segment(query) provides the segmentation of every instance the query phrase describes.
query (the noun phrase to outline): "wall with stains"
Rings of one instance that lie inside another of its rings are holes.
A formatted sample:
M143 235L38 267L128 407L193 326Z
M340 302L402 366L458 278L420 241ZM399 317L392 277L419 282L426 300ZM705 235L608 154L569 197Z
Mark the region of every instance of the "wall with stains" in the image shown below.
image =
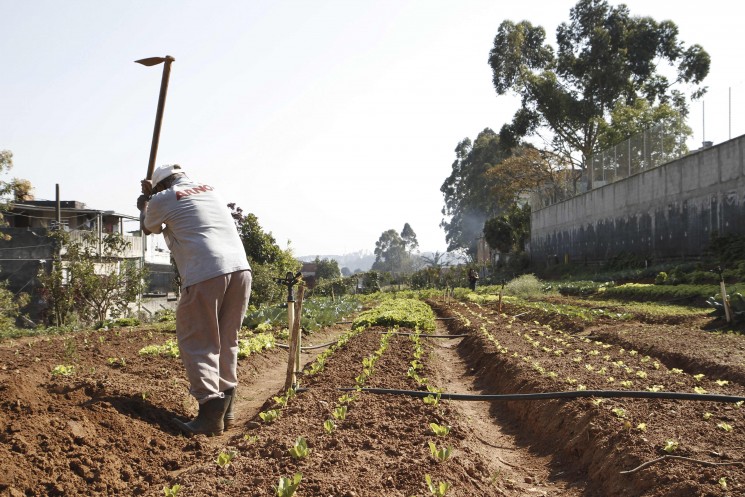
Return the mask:
M630 254L654 262L669 260L694 259L700 256L708 244L712 232L723 234L745 234L745 135L712 147L694 152L678 160L596 189L582 195L536 211L532 213L530 251L533 264L567 262L599 264L619 254Z

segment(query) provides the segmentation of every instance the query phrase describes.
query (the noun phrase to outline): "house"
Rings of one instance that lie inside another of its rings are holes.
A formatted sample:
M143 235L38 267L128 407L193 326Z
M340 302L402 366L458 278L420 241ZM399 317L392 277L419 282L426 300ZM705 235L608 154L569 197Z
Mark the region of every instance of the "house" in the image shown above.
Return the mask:
M315 288L316 280L317 264L310 262L302 262L301 272L303 280L309 289Z
M119 233L129 245L119 258L141 260L151 271L150 285L147 294L166 295L172 290L173 272L167 252L155 246L148 247L139 230L139 217L108 211L87 208L84 203L77 201L60 201L58 210L56 201L26 200L14 203L1 213L7 225L0 230L0 281L7 281L8 289L15 293L25 292L33 297L29 312L32 317L38 317L43 305L36 297L38 285L37 274L42 267L50 268L56 249L54 239L48 235L58 225L68 233L73 241L83 241L83 235L92 232L97 233L98 245L91 248L101 254L103 237L107 234ZM126 227L135 229L127 232Z

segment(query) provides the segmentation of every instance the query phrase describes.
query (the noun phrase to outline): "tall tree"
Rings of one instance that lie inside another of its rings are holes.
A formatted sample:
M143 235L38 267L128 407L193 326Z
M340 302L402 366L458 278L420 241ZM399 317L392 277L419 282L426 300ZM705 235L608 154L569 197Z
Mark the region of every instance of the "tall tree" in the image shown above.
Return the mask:
M418 248L419 244L417 239L416 234L412 228L409 223L405 223L401 233L400 234L401 238L405 245L407 252L411 253Z
M626 5L610 6L606 0L580 0L570 11L570 21L557 27L557 50L545 43L545 29L525 21L520 22L504 21L500 26L489 55L489 63L493 72L493 83L498 96L512 91L521 98L521 107L515 114L511 123L501 127L500 138L513 147L521 138L538 134L543 130L550 131L553 150L563 154L582 170L590 157L600 146L603 123L608 122L612 111L623 106L633 106L641 99L653 106L668 104L682 116L687 115L687 99L681 88L685 85L692 87L690 98L698 98L706 90L699 87L709 71L710 57L700 45L693 45L687 48L678 39L678 27L671 21L656 21L649 17L632 17ZM665 63L675 67L675 76L671 81L659 67ZM591 173L587 182L592 183Z
M234 203L228 204L230 209L252 269L253 277L251 301L252 306L274 301L281 298L286 294L276 282L276 278L284 278L287 272L295 273L301 265L294 257L290 248L284 250L279 247L271 232L265 232L261 226L257 217L251 213L243 215L243 210Z
M448 219L443 219L440 225L445 231L448 251L463 250L469 255L475 255L477 238L481 236L484 221L500 213L501 208L492 191L495 185L495 179L486 176L485 172L509 156L509 151L503 147L497 134L487 127L479 134L474 142L467 138L461 141L455 149L456 159L452 165L452 172L439 189L443 193L445 205L441 212Z
M382 233L376 244L374 252L376 259L372 267L373 270L385 272L400 272L404 267L407 256L406 245L404 241L396 230L390 229Z
M518 252L523 252L530 233L530 207L527 203L521 207L514 202L505 213L499 216L489 219L484 226L484 238L492 249L495 249L502 253Z
M318 280L324 279L328 280L340 278L341 276L341 272L338 263L335 259L331 259L327 258L321 259L318 255L314 262L316 265L316 270L315 275Z

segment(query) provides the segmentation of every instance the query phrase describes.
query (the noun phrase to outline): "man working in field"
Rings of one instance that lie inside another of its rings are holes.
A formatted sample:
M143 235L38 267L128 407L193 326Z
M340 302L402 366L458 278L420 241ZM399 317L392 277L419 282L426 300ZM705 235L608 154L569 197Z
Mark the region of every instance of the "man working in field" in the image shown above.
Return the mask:
M237 377L238 332L241 326L251 292L252 275L245 251L226 203L219 197L211 186L190 180L178 164L156 168L151 180L142 180L143 195L138 199L142 231L146 234L162 232L176 263L182 282L182 289L176 316L176 332L181 356L190 384L190 392L199 402L199 415L190 422L175 421L184 432L194 434L219 435L234 421L233 406Z

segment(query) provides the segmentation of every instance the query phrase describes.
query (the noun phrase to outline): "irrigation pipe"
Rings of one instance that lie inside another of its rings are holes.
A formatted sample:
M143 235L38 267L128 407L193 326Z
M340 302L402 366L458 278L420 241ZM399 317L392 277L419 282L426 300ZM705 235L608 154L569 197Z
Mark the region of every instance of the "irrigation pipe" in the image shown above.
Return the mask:
M470 336L469 334L440 335L435 335L423 333L400 332L391 332L390 334L394 335L398 335L409 336L418 335L422 338L460 338ZM380 333L387 334L387 331L380 331Z
M336 341L333 341L328 343L319 345L311 346L307 346L301 347L301 351L306 350L316 349L330 346L336 343ZM277 347L285 349L289 349L289 345L288 344L278 343L274 343Z
M646 398L736 403L741 401L745 402L745 397L723 395L670 392L628 391L583 390L579 391L549 392L522 394L467 394L441 393L440 398L444 400L464 400L477 401L496 400L501 401L524 400L540 400L566 398L591 397L608 398ZM433 392L417 390L404 390L377 388L363 388L358 391L376 394L405 395L422 398L433 395ZM348 391L359 390L352 386L351 388L340 388L341 391Z

